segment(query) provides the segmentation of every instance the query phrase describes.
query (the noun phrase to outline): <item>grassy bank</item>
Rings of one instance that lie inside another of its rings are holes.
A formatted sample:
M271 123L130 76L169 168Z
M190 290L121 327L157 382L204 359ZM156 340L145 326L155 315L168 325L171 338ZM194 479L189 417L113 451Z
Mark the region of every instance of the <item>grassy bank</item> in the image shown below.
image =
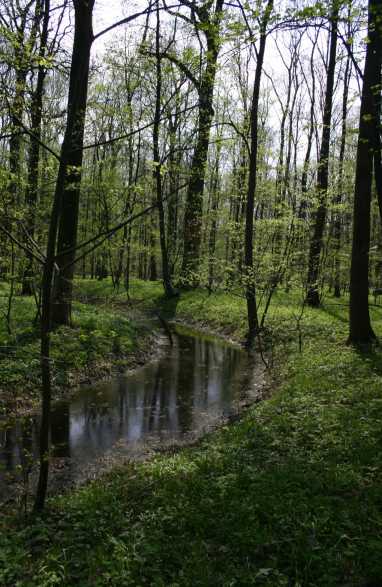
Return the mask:
M128 308L117 307L118 300L110 297L107 304L98 299L96 304L87 295L87 288L95 290L98 282L89 283L85 281L83 286L77 288L77 296L83 301L75 300L73 307L73 328L60 327L52 335L52 359L53 381L57 396L79 383L102 378L116 368L130 368L145 360L149 343L149 331L142 321L131 315ZM9 333L5 320L0 320L0 402L2 414L20 413L34 408L39 401L40 391L39 324L36 319L36 306L33 298L15 295L13 300ZM5 312L7 305L8 289L3 285L0 289L0 314ZM137 284L138 293L141 285Z
M123 585L188 586L203 585L332 586L336 585L362 587L382 585L382 352L378 349L364 355L345 345L347 308L329 298L321 310L306 310L300 324L301 342L297 331L298 297L279 295L274 299L269 322L276 348L275 374L279 385L270 399L250 409L242 420L209 436L197 447L118 470L72 494L50 501L46 517L26 527L4 516L0 530L0 584L43 587L48 585L81 586ZM161 301L162 310L175 317L198 321L239 338L245 331L245 310L243 300L226 294L186 293L179 299L164 306L160 299L161 292L151 284L146 298L144 285L140 284L140 293L136 300ZM377 334L382 335L382 310L376 307L372 313Z

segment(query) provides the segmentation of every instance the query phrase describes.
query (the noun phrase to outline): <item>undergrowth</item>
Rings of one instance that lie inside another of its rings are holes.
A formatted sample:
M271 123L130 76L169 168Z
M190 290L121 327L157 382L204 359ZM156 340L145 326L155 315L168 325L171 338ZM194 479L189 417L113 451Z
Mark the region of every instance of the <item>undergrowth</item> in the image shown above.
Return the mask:
M93 377L108 371L112 365L117 363L128 368L132 353L138 351L148 333L146 324L131 319L128 312L116 311L112 304L98 304L84 303L76 300L73 305L73 327L59 327L51 335L51 348L53 383L56 388L67 387L90 375ZM3 413L9 414L12 410L21 411L26 407L30 409L38 399L40 394L40 356L39 321L35 320L36 306L33 298L15 295L12 303L11 324L11 332L8 332L5 320L0 320L0 395ZM7 291L3 285L0 292L0 312L4 311L7 304Z
M302 340L298 340L295 324L298 311L297 299L280 293L275 298L268 325L277 346L274 374L278 383L271 398L251 408L240 421L208 436L197 447L159 456L151 461L121 468L73 493L50 500L45 517L26 522L4 516L0 533L0 584L7 586L122 586L126 585L183 586L238 585L295 586L361 586L382 584L382 356L379 347L362 353L346 345L346 304L339 305L329 297L321 310L306 310L300 324ZM228 294L185 293L166 310L175 317L192 318L240 337L244 329L242 300ZM376 333L382 334L381 308L374 308L372 314ZM151 301L157 297L151 289Z

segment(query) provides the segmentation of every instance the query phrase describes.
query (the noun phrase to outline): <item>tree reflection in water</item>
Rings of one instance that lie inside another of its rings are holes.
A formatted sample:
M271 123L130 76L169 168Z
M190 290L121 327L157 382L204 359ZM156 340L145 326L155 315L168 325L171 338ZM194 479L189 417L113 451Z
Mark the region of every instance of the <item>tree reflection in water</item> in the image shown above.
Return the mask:
M141 444L179 439L188 433L200 432L222 415L228 415L233 408L233 403L248 384L249 371L246 353L221 341L193 334L178 328L174 345L163 358L147 365L132 374L125 375L108 382L82 389L71 401L57 403L53 412L51 437L53 457L70 457L71 463L86 464L117 446L123 446L127 453ZM23 462L23 455L29 453L37 459L37 444L39 421L36 417L19 422L6 432L2 431L0 451L0 477L4 471L12 471Z

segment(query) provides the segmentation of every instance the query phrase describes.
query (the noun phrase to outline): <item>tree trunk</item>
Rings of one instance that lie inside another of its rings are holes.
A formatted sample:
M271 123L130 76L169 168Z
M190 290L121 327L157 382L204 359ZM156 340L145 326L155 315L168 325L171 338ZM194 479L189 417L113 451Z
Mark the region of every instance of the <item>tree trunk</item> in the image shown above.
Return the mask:
M329 160L330 140L334 79L336 60L338 17L338 9L337 0L334 0L332 7L329 58L323 118L323 126L317 178L317 189L319 202L315 217L314 229L310 244L308 267L306 303L312 307L318 307L320 303L319 284L320 260L323 243L323 237L326 219Z
M214 114L213 105L214 88L220 40L220 23L223 5L223 0L217 0L214 13L213 19L206 18L203 22L207 39L206 66L199 84L199 116L197 140L191 165L190 180L187 192L184 220L184 244L181 275L181 280L188 286L197 286L199 279L200 253L202 230L202 219L203 197L208 151L210 130Z
M78 68L78 60L81 64L81 55L78 55L78 50L86 40L89 45L89 55L92 36L91 23L91 17L94 1L86 3L79 0L74 0L75 10L75 34L69 92L67 121L65 134L61 150L61 155L49 228L46 258L44 267L42 283L41 318L41 351L40 349L42 380L42 412L40 434L40 466L38 483L34 507L35 511L41 511L44 507L48 483L50 442L51 408L51 377L50 354L50 335L52 324L53 296L53 280L56 262L55 252L60 216L62 211L64 198L73 190L72 185L65 191L69 181L76 179L76 174L67 168L73 160L77 166L82 164L83 123L85 110L81 113L80 105L86 102L87 78L83 79L82 74L89 70L84 67ZM86 89L82 88L82 81L85 81Z
M257 56L256 70L255 74L251 110L251 145L249 163L249 174L246 207L245 242L246 295L247 305L248 332L247 339L248 346L252 346L259 327L256 298L256 291L253 272L254 268L253 257L254 204L257 180L258 131L258 118L260 87L263 63L266 43L266 31L273 7L273 0L268 0L262 20L260 28L260 41Z
M368 301L369 287L369 277L370 218L372 177L373 167L373 153L375 145L375 133L380 123L376 118L376 103L377 95L380 91L381 71L381 44L379 40L381 32L381 20L382 12L379 0L369 0L368 40L363 81L357 151L354 203L353 237L350 278L350 306L349 343L356 344L370 343L376 338L371 326Z
M63 195L57 245L57 258L58 272L55 289L53 312L53 322L57 325L71 325L72 294L73 284L75 252L77 241L77 235L83 152L84 128L87 100L90 54L93 39L92 22L92 16L94 0L73 0L75 11L75 28L69 88L67 124L64 142L62 146L60 167L63 166L63 172L59 175L62 184L58 186Z
M334 296L338 299L341 295L341 264L340 260L341 242L341 214L339 208L342 202L343 194L343 170L345 150L347 129L347 111L348 95L351 71L351 67L350 56L348 56L346 63L344 78L344 90L342 104L342 119L341 138L339 158L339 170L338 189L335 201L337 208L335 215L335 219L333 227L333 234L335 251L334 266L335 275L334 276Z
M159 221L160 241L162 264L162 276L164 289L166 297L171 297L176 295L172 286L168 260L166 237L165 220L162 189L162 178L159 145L159 138L161 111L162 75L160 51L160 15L158 6L157 11L156 40L156 88L155 109L153 131L153 149L154 169L153 173L156 191L156 200L158 211Z
M173 277L175 268L177 244L177 237L178 231L177 227L178 217L179 191L179 172L181 157L181 151L176 155L176 138L179 122L179 106L177 102L173 121L171 113L168 122L169 128L169 147L170 151L169 156L169 183L168 187L169 195L167 202L168 219L167 226L167 249L169 260L171 277Z
M308 185L308 175L310 163L311 152L313 141L315 117L315 104L316 84L316 80L314 68L314 55L318 37L316 36L313 43L310 59L310 68L312 80L311 81L312 87L310 95L311 104L310 105L309 132L308 130L307 145L304 160L301 181L301 200L298 213L298 217L301 221L306 219L306 212L308 205L307 199ZM306 81L308 89L309 89L309 85ZM304 77L306 82L305 75Z
M215 254L217 235L218 219L220 180L220 166L221 148L220 135L216 147L216 156L214 168L211 180L210 195L211 193L211 207L210 211L211 223L208 238L208 285L209 291L212 291L215 278L214 270L216 262Z
M40 148L44 84L47 72L46 68L41 62L46 53L49 29L48 31L50 16L50 0L44 0L43 11L43 20L39 53L40 62L38 68L37 80L36 87L32 95L31 112L31 129L33 134L30 138L30 142L28 168L28 183L26 193L26 202L28 213L26 219L26 229L30 239L34 239L35 231L35 220L38 195L39 164L40 158ZM24 272L22 286L22 295L32 295L33 291L33 287L31 281L34 275L33 262L33 257L27 254L27 264Z

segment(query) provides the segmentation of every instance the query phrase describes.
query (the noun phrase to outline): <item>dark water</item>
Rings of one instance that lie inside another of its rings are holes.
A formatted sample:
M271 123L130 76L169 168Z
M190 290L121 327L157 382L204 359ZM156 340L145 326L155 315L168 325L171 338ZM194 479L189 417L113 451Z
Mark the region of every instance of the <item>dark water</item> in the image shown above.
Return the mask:
M177 327L173 347L168 347L164 357L143 367L132 374L117 377L105 383L82 388L74 398L55 404L52 416L51 440L56 463L63 458L70 466L73 475L77 475L88 464L115 451L133 455L144 446L159 446L200 434L223 416L231 414L244 389L249 383L250 372L248 359L245 353L232 345ZM17 423L14 427L0 432L0 477L4 479L25 464L28 454L33 460L38 458L38 440L39 418L35 416Z

